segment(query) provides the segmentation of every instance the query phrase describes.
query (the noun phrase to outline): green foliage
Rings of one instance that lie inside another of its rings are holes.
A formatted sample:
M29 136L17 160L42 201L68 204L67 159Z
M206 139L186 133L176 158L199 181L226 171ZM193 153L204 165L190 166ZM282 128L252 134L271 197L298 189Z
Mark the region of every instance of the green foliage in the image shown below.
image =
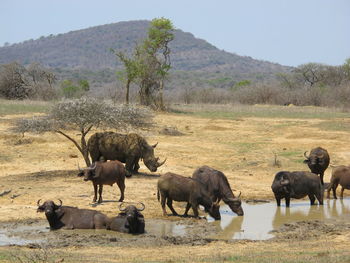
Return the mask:
M79 80L78 83L76 83L71 80L65 80L61 82L61 87L62 95L66 98L77 98L82 96L91 89L88 81L86 80Z

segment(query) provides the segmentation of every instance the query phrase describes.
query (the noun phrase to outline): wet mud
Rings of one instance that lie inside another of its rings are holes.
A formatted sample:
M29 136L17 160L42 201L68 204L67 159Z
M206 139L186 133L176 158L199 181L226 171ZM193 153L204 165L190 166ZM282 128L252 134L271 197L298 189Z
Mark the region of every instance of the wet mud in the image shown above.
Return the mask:
M343 231L350 231L350 199L342 200L326 200L323 206L312 206L306 201L293 202L290 208L283 206L277 207L275 202L243 202L243 208L245 212L245 216L236 216L225 204L221 208L222 221L215 221L211 218L201 220L190 218L146 219L146 234L133 235L104 230L63 230L50 231L47 220L26 220L15 222L6 222L0 223L0 246L24 246L32 248L43 247L57 248L68 247L99 246L140 247L155 247L171 245L204 245L213 241L221 240L228 242L235 242L235 240L301 240L319 238L326 234L330 236L335 235L341 235Z

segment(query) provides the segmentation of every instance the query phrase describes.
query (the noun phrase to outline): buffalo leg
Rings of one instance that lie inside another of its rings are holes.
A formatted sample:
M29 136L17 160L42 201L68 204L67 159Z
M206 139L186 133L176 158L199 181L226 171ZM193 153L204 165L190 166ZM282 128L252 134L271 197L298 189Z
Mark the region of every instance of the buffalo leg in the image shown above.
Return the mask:
M321 193L319 193L315 195L319 203L319 205L323 205L323 194Z
M343 199L343 194L345 189L342 185L340 196L340 199Z
M290 196L287 196L285 197L286 207L290 207Z
M314 205L315 203L315 199L316 199L313 194L309 194L308 196L310 200L311 205Z
M120 202L122 202L124 200L124 196L125 184L124 180L119 180L118 179L117 184L120 190L121 194L119 201Z
M97 198L97 184L93 184L94 190L94 195L93 202L96 202Z
M281 198L276 196L275 194L275 198L277 203L278 208L281 204Z
M188 212L191 207L191 204L188 202L186 206L185 213L183 215L184 217L188 217Z
M163 212L163 216L167 216L165 205L166 201L166 197L164 193L162 191L161 193L161 205Z
M333 195L334 199L337 199L336 192L337 186L338 188L338 183L334 183L332 186Z
M103 186L101 183L99 186L99 196L98 203L102 203L102 198Z
M197 203L196 205L192 204L191 204L194 215L195 218L199 218L198 207Z
M174 216L178 216L177 212L175 211L172 205L173 200L169 198L167 200L167 205L170 209Z

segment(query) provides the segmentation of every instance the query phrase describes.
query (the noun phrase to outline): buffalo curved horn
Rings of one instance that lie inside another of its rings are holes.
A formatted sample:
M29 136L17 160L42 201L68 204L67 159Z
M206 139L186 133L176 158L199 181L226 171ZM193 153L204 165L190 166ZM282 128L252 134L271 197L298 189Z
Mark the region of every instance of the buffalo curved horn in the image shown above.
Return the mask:
M137 210L141 212L142 211L145 209L145 205L141 202L138 203L141 204L142 207L141 208L137 208Z
M310 158L307 156L306 157L307 150L306 152L305 150L304 155L306 159Z
M167 158L165 158L163 162L159 163L157 163L157 167L160 167L161 166L166 162Z
M158 141L157 143L151 146L154 148L156 148L157 144L158 146Z
M40 206L40 202L41 200L40 198L37 202L37 205Z
M57 199L60 201L60 205L59 203L58 208L62 206L62 200L61 199Z
M92 165L92 168L91 166L87 169L91 170L94 170L96 167L96 163L95 161Z
M122 209L122 205L125 203L123 201L119 206L119 210L122 212L126 210L126 208Z

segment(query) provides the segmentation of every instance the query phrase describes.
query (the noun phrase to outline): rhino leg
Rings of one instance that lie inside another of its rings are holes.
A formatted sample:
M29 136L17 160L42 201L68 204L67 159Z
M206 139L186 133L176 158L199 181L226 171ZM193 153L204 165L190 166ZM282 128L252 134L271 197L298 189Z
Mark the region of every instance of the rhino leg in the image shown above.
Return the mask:
M138 173L138 171L140 167L139 162L139 158L137 158L134 160L134 164L133 171L134 173Z
M135 163L135 159L134 157L130 157L126 159L125 168L127 173L131 175L133 172L134 174Z

